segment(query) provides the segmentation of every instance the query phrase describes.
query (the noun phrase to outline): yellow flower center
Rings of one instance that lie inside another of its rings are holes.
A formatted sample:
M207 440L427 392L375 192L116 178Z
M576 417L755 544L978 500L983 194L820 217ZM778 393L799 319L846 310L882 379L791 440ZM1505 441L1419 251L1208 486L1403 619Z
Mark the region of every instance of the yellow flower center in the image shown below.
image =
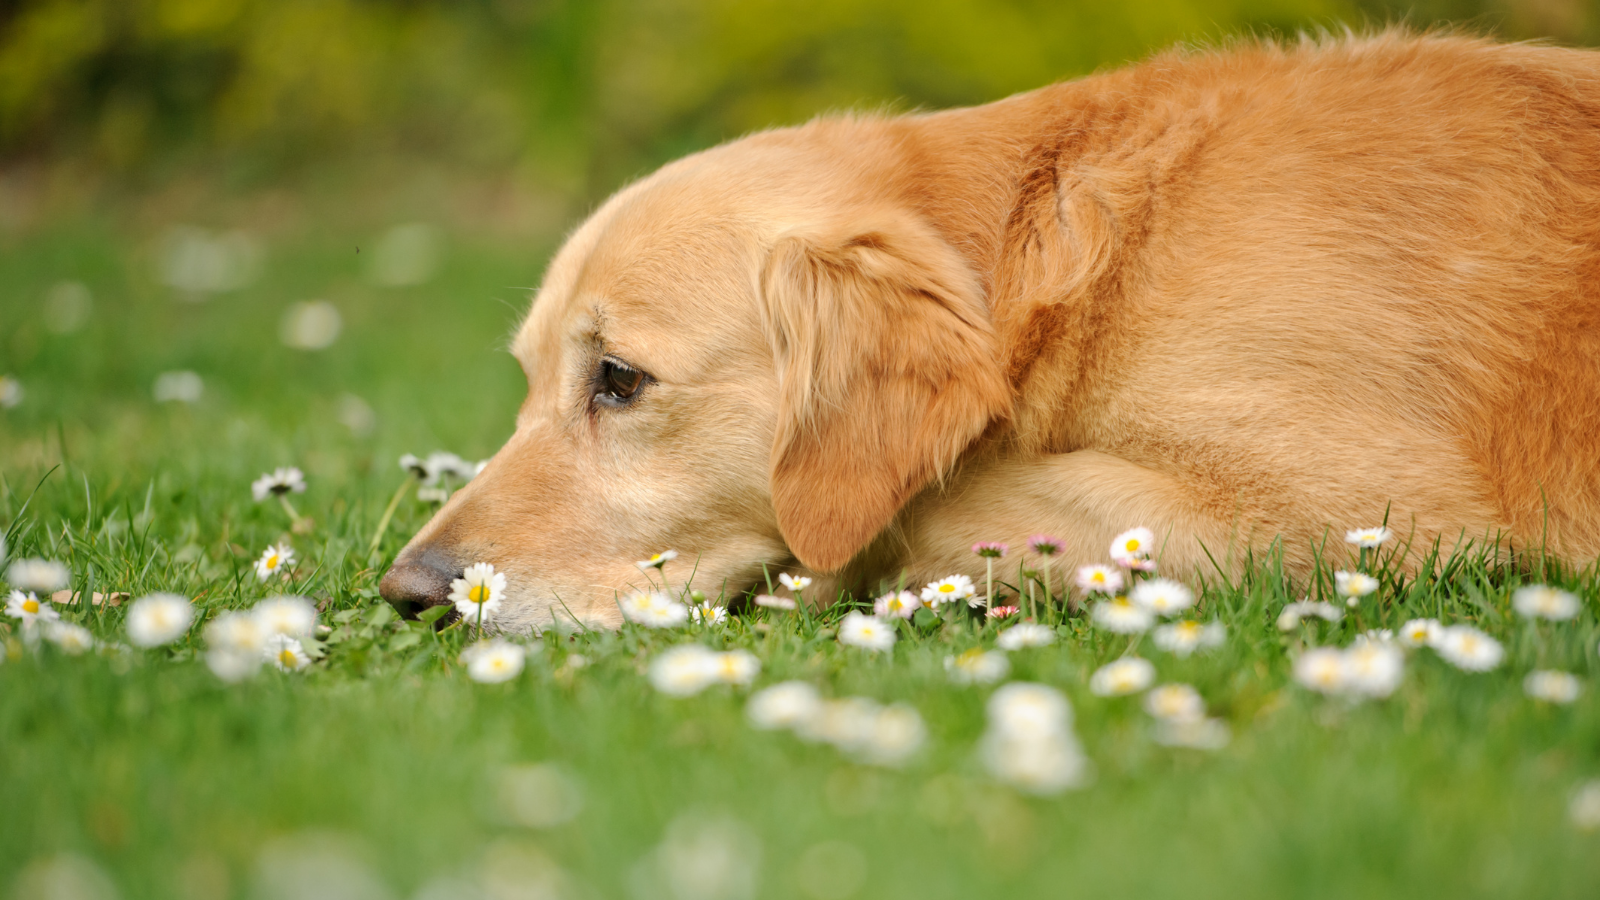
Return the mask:
M1192 638L1197 636L1200 629L1197 623L1193 622L1185 622L1179 625L1178 630L1181 635L1186 638Z
M265 564L266 568L270 571L276 569L279 564L280 558L278 554L273 553L267 557Z
M1100 584L1104 584L1106 580L1105 572L1097 572L1092 573L1091 580L1095 583Z
M40 609L40 602L36 599L30 597L24 600L21 605L24 612L28 614L37 614Z
M1125 549L1129 552L1137 552L1140 548L1140 542L1136 539L1129 539L1125 545Z
M941 584L938 589L940 592L947 593L953 593L956 589L953 584Z
M283 667L292 669L296 667L297 660L293 650L285 648L278 655L278 660Z
M472 586L468 593L468 599L475 604L480 604L484 603L489 599L490 591L488 586L484 584L480 584Z

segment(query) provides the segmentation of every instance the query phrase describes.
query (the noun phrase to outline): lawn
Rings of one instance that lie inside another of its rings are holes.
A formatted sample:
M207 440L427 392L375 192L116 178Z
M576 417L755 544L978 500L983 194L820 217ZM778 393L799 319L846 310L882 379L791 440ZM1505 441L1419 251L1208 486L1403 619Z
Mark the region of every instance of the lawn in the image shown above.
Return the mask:
M1047 684L1067 696L1088 767L1077 787L1041 796L1000 781L979 751L994 685L952 683L945 657L994 644L1004 626L961 615L890 624L900 639L882 654L839 643L844 604L810 615L751 606L722 624L529 636L526 670L508 683L475 683L459 659L474 634L397 621L376 594L377 577L432 508L408 492L374 554L367 551L386 504L407 478L398 457L441 449L483 459L509 434L524 383L503 345L550 250L446 235L434 271L382 274L379 235L303 235L267 239L250 252L255 277L184 279L173 254L221 252L195 235L123 235L79 226L0 244L0 370L21 385L20 403L0 411L0 518L12 557L60 559L81 592L182 593L204 620L284 591L318 602L322 656L305 670L224 683L207 668L202 624L164 647L70 655L6 618L0 680L0 891L27 898L644 898L1287 897L1593 897L1600 892L1600 832L1577 827L1571 803L1580 786L1600 776L1599 577L1529 556L1513 569L1470 556L1436 562L1438 577L1400 578L1389 563L1398 538L1367 563L1383 585L1340 620L1278 627L1286 603L1332 594L1331 564L1314 585L1289 583L1264 559L1240 582L1207 584L1197 617L1226 627L1222 645L1183 657L1076 617L1046 616L1053 643L1007 652L1011 680ZM1368 628L1394 629L1419 616L1479 627L1506 647L1494 670L1465 672L1428 647L1406 651L1403 680L1389 697L1326 696L1296 683L1293 662L1312 645L1350 646ZM825 695L910 705L926 726L926 742L895 766L747 720L749 694L787 679L808 682ZM1089 690L1092 672L1131 651L1154 664L1159 682L1192 684L1232 736L1221 748L1169 747L1138 696L1104 697ZM717 685L681 698L653 687L651 665L681 643L750 651L762 665L751 686ZM331 302L342 327L322 349L286 347L283 319L294 303ZM1537 622L1512 611L1514 589L1537 581L1562 586L1582 600L1575 619ZM283 507L251 499L255 477L287 464L304 469L308 490L290 498L311 526L292 532ZM57 607L104 643L126 642L127 603ZM1571 671L1583 686L1573 704L1536 702L1523 689L1533 669ZM254 561L277 540L289 540L298 557L288 581L259 582ZM155 400L158 377L179 370L201 376L198 400ZM1341 535L1331 536L1328 558L1346 559ZM666 569L679 585L688 559Z

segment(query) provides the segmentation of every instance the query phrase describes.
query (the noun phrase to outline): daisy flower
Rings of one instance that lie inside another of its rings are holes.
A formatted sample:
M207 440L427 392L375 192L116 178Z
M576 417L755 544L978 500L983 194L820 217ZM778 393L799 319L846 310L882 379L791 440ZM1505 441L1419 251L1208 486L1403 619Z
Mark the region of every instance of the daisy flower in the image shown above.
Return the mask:
M1181 656L1187 656L1199 649L1207 649L1219 646L1224 642L1226 634L1224 626L1218 622L1201 623L1193 620L1185 620L1180 622L1161 626L1155 629L1152 637L1156 647Z
M1072 718L1071 707L1066 697L1059 691L1047 685L1029 682L1011 682L998 689L990 698L986 707L989 725L993 731L1012 737L1027 740L1069 734Z
M1399 630L1399 641L1404 647L1413 648L1430 645L1434 643L1441 631L1441 626L1437 620L1429 618L1408 620Z
M255 564L256 573L259 581L265 582L275 575L280 575L286 579L291 575L290 571L295 559L295 554L292 548L287 544L276 544L268 547Z
M1137 605L1157 615L1168 616L1175 614L1194 605L1195 599L1191 590L1181 583L1166 578L1154 578L1135 585L1131 593L1131 599Z
M642 571L647 571L651 569L662 569L667 562L671 561L677 557L677 551L669 549L653 555L647 559L638 561L634 564Z
M1327 694L1339 693L1346 689L1347 672L1344 654L1335 647L1309 648L1294 661L1293 677L1305 687Z
M781 573L778 577L779 582L786 588L795 593L800 593L812 584L813 579L805 576L793 576L787 573Z
M289 493L303 493L306 489L303 473L296 467L281 467L270 473L264 474L251 484L253 499L259 502L271 496L283 496Z
M725 623L728 617L727 609L717 605L710 601L706 600L691 606L689 611L692 620L698 623L709 625L720 625Z
M1004 679L1010 673L1010 663L1004 653L993 651L987 651L976 647L954 656L945 656L944 667L952 682L959 684L990 684Z
M878 618L866 616L855 610L846 615L840 623L838 631L838 639L840 643L875 652L880 652L890 650L896 641L896 635L889 625Z
M921 600L914 594L909 591L902 590L889 593L876 599L874 603L874 615L881 618L896 617L909 619L922 604Z
M1002 605L990 608L987 613L987 617L993 619L1001 619L1016 615L1020 612L1019 607L1015 606Z
M971 579L964 575L954 575L938 581L929 583L921 592L921 599L927 606L936 611L944 602L969 599L977 595Z
M1338 622L1343 618L1344 612L1333 605L1325 602L1312 602L1304 600L1287 604L1277 620L1277 627L1281 630L1287 631L1299 626L1304 617L1318 617L1330 622Z
M1517 613L1528 618L1542 618L1554 621L1564 621L1574 618L1580 610L1580 602L1576 596L1566 591L1543 585L1532 585L1517 589L1513 595L1513 606Z
M985 733L979 744L980 757L989 771L995 778L1020 790L1039 795L1051 795L1084 784L1088 777L1089 764L1075 738L1069 734L1058 734L1036 739L1020 738L992 728Z
M44 629L44 637L54 644L64 653L75 656L80 655L94 648L95 644L91 633L81 626L71 623L53 621L47 623Z
M1231 739L1231 731L1225 722L1214 718L1201 717L1194 719L1162 719L1158 721L1152 737L1154 741L1165 746L1207 750L1217 750L1226 746Z
M799 604L793 599L767 594L760 594L755 597L754 602L761 607L782 610L796 610Z
M451 492L443 487L419 487L416 495L418 500L428 503L437 504L443 504L449 500Z
M482 683L499 683L508 681L518 676L524 669L527 654L523 648L504 640L496 638L476 642L463 650L459 659L466 665L468 675L472 680Z
M657 690L670 696L685 697L699 693L717 680L718 654L699 644L689 644L671 648L657 657L649 667L648 676L652 684Z
M688 620L688 608L662 591L632 592L618 602L626 621L652 628L667 628L682 626Z
M869 721L862 741L853 749L854 755L863 762L883 766L898 766L916 752L926 741L926 728L921 716L913 707L903 703L896 703L881 708Z
M995 542L979 542L972 545L972 552L981 557L991 559L1004 557L1010 548L1007 544Z
M1527 675L1524 681L1524 690L1529 697L1546 702L1561 704L1569 704L1576 700L1581 691L1581 683L1576 677L1566 671L1536 670Z
M759 659L750 652L743 650L734 650L713 654L710 664L714 680L722 683L747 687L759 673L761 666Z
M1000 633L995 642L1000 649L1011 651L1045 646L1054 642L1056 638L1054 631L1047 626L1041 624L1024 622L1011 627Z
M1393 644L1395 640L1394 632L1388 629L1369 629L1356 637L1353 645L1357 646L1370 643L1387 644Z
M1126 657L1102 666L1094 672L1090 680L1090 691L1099 696L1121 696L1139 692L1149 687L1155 678L1155 667L1147 660L1137 657Z
M311 661L299 640L284 634L273 634L266 640L264 655L281 671L288 672L297 672L309 666Z
M806 682L789 681L774 685L752 694L745 707L746 716L753 727L763 730L798 727L816 714L821 705L821 700L815 688Z
M1501 645L1492 638L1477 629L1467 625L1457 625L1444 628L1434 646L1437 652L1454 666L1469 671L1487 671L1496 668L1503 659L1504 651Z
M20 404L24 398L25 392L21 383L15 376L8 374L0 374L0 408L13 408Z
M1600 829L1600 780L1592 780L1583 784L1574 792L1569 808L1569 817L1575 826L1586 831Z
M1347 531L1345 539L1347 543L1364 549L1370 549L1379 547L1392 538L1392 531L1384 526Z
M1128 634L1142 633L1150 628L1154 621L1152 614L1144 608L1136 605L1125 595L1119 595L1101 601L1095 604L1091 614L1095 624L1113 633Z
M64 588L68 585L70 574L66 566L60 562L35 558L27 558L13 561L7 571L6 580L10 587L19 591L47 594Z
M47 623L59 620L59 615L47 602L39 600L33 592L24 593L13 589L9 594L5 613L12 618L21 619L24 626L31 627L42 621Z
M465 568L462 578L453 579L448 597L465 622L475 625L492 621L501 604L506 582L505 573L497 573L493 565L488 563L477 563Z
M1363 598L1378 590L1380 585L1376 578L1361 572L1337 571L1335 575L1335 591L1338 596L1346 599L1347 605L1354 606Z
M1076 584L1082 591L1109 594L1114 594L1121 589L1124 580L1121 571L1114 567L1096 564L1081 567L1076 573Z
M876 701L862 697L849 697L822 702L812 716L796 724L795 735L806 741L828 743L847 752L853 752L869 740L878 715L882 708Z
M256 624L268 638L274 635L299 638L311 636L316 624L316 609L307 598L292 595L268 598L257 603L252 611Z
M1379 698L1389 696L1400 685L1404 668L1404 655L1402 650L1391 642L1375 641L1360 641L1342 653L1343 681L1345 689L1353 693Z
M223 613L206 624L205 635L208 646L206 663L213 673L226 682L237 682L254 675L264 661L267 633L256 615L232 611Z
M129 606L125 623L130 642L137 647L150 648L170 643L186 633L194 619L193 606L187 598L173 593L156 593L136 600Z
M1035 554L1046 557L1052 557L1065 551L1065 542L1053 536L1042 534L1036 534L1028 538L1029 547Z
M1142 569L1144 562L1149 559L1153 546L1153 534L1148 528L1138 527L1120 534L1113 539L1110 548L1110 555L1114 562L1126 568L1137 570Z
M1157 719L1176 721L1192 721L1204 718L1205 712L1204 702L1198 692L1191 685L1176 683L1163 685L1152 690L1145 696L1144 705L1146 712Z

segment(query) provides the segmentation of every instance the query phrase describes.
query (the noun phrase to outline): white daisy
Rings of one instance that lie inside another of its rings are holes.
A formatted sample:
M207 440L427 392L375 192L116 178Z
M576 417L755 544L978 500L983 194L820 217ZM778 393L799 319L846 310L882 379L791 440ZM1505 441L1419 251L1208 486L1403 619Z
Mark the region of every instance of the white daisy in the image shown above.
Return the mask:
M449 500L451 493L448 489L440 487L419 487L416 493L417 499L423 502L435 504L443 504Z
M1054 642L1056 638L1054 631L1047 626L1035 623L1020 623L1000 633L996 639L996 644L1000 649L1011 651L1045 646Z
M1517 589L1513 595L1513 606L1517 613L1528 618L1542 618L1554 621L1564 621L1574 618L1580 610L1580 602L1576 596L1566 591L1543 585L1532 585Z
M1345 539L1347 543L1362 548L1370 549L1379 547L1392 538L1392 531L1384 526L1347 531Z
M1084 566L1077 570L1076 581L1078 587L1086 592L1113 594L1120 590L1123 584L1123 576L1120 570L1114 567L1096 564Z
M1203 624L1193 620L1185 620L1180 622L1161 626L1155 629L1152 637L1156 647L1181 656L1187 656L1199 649L1206 649L1219 646L1225 641L1226 631L1223 625L1215 621Z
M25 394L22 384L15 376L8 374L0 374L0 408L10 409L15 407L23 401Z
M125 624L130 642L135 646L147 648L163 645L176 640L187 632L194 619L194 609L188 598L172 593L156 593L134 601L128 609Z
M1113 540L1110 547L1110 555L1113 561L1126 568L1141 569L1143 561L1148 560L1153 550L1154 536L1148 528L1138 527L1118 535Z
M1600 829L1600 779L1589 781L1579 786L1573 795L1569 808L1569 816L1574 825L1582 830L1589 831Z
M1345 689L1353 693L1380 698L1389 696L1401 684L1404 668L1404 652L1391 642L1369 640L1359 641L1343 652L1343 680Z
M746 715L753 727L764 730L798 727L817 713L822 702L815 688L806 682L789 681L774 685L752 694L746 705Z
M733 650L713 654L711 666L714 679L719 682L732 685L747 686L755 679L761 668L760 660L750 652L743 650Z
M1118 595L1096 603L1091 612L1095 625L1115 633L1128 634L1141 633L1149 629L1154 623L1154 617L1148 610L1134 604L1126 595Z
M781 573L778 577L779 582L786 588L796 593L800 593L812 584L813 579L805 576L792 576L786 573Z
M13 561L7 571L6 580L10 587L20 591L47 594L65 588L69 584L70 573L65 565L56 561L37 558L26 558Z
M792 611L798 608L797 602L793 599L767 594L760 594L755 597L754 601L757 606L774 609Z
M1192 721L1204 718L1205 712L1204 702L1198 692L1191 685L1176 683L1163 685L1152 690L1145 695L1144 708L1149 714L1157 719L1179 721Z
M1495 640L1477 629L1467 625L1458 625L1444 628L1434 646L1436 651L1451 664L1468 671L1487 671L1496 668L1504 657L1503 647Z
M1395 644L1395 633L1388 629L1369 629L1355 638L1352 646L1358 646L1369 643L1386 644Z
M1149 687L1153 682L1156 673L1153 664L1139 657L1124 657L1101 667L1091 675L1090 691L1099 696L1121 696L1139 692Z
M823 701L814 714L796 725L795 734L805 741L829 743L846 752L852 752L864 745L870 739L878 715L882 708L876 701L862 697L848 697L835 700Z
M1159 616L1169 616L1174 615L1194 605L1195 599L1191 590L1181 583L1169 579L1153 578L1136 584L1131 592L1131 600L1139 606Z
M1330 603L1321 602L1301 601L1287 604L1277 620L1277 628L1287 631L1299 626L1304 617L1318 617L1330 622L1338 622L1343 618L1344 612Z
M250 654L223 649L208 649L204 659L208 668L220 679L231 684L245 680L258 672L265 660L264 654L260 652Z
M1413 648L1432 645L1442 630L1437 620L1429 618L1408 620L1399 630L1398 637L1401 644L1406 647Z
M937 610L943 603L958 600L966 600L977 595L972 580L964 575L954 575L938 581L929 583L921 592L921 600L932 609Z
M306 489L303 473L297 467L281 467L270 473L264 474L251 484L253 498L258 502L266 499L270 496L281 496L290 493L303 493Z
M1202 717L1193 719L1159 719L1153 732L1153 740L1166 746L1208 750L1218 750L1227 745L1231 739L1231 731L1225 722L1214 718Z
M44 637L65 653L74 656L80 655L94 648L95 642L92 635L86 628L72 623L53 621L45 624Z
M1338 596L1344 598L1348 605L1354 606L1361 599L1377 591L1380 585L1376 578L1361 572L1337 571L1335 575L1335 591Z
M860 761L882 766L898 766L913 754L926 742L926 728L921 716L913 707L902 703L896 703L880 708L869 721L864 738L853 749L854 754Z
M1048 796L1081 785L1087 781L1089 770L1088 761L1075 737L1068 733L1054 734L1039 738L1020 738L992 728L985 733L979 744L980 757L991 774L997 779L1029 793Z
M523 648L502 639L479 640L463 650L459 659L466 665L468 675L472 680L482 683L501 683L515 678L523 671L526 659L526 652Z
M866 616L854 610L846 615L839 625L838 632L839 643L875 652L890 651L896 640L896 635L892 627L878 618Z
M657 569L663 568L666 563L675 559L678 555L676 551L669 549L653 555L649 559L637 561L636 566L642 571L647 571L652 568Z
M690 616L694 622L709 625L720 625L725 623L728 617L727 609L707 600L690 606Z
M1548 670L1535 670L1525 677L1524 686L1525 693L1532 698L1550 703L1567 704L1574 702L1581 692L1581 683L1576 677L1567 672Z
M264 652L266 659L272 662L281 672L297 672L309 666L311 661L299 640L284 634L273 634L266 640Z
M1331 647L1309 648L1295 660L1293 668L1294 678L1305 687L1327 694L1339 693L1347 689L1347 672L1344 654L1339 649Z
M462 577L453 579L448 599L452 602L464 621L470 625L487 624L493 620L501 604L506 584L505 573L497 573L493 565L488 563L477 563L465 568Z
M696 644L688 644L671 648L658 656L649 667L648 676L652 684L657 690L670 696L685 697L699 693L718 679L718 654L703 646Z
M274 635L299 638L311 636L316 624L316 609L310 601L303 597L289 595L268 598L257 603L251 611L257 625L269 638Z
M923 603L913 592L901 590L886 594L876 599L874 603L874 614L881 618L896 617L909 619Z
M958 684L988 684L1003 680L1010 672L1010 662L1004 653L995 651L985 651L981 648L974 647L958 655L944 657L944 667L951 681Z
M292 566L295 561L295 554L292 548L287 544L274 544L267 548L255 563L256 573L259 581L266 582L275 575L279 575L287 579L291 573Z
M688 607L660 591L629 593L618 602L626 621L652 628L668 628L682 626L688 619Z
M237 682L254 675L264 661L267 633L257 615L229 610L207 623L205 633L208 648L206 662L211 671L224 681Z
M1011 682L998 689L990 698L986 706L989 724L992 730L1010 737L1025 739L1034 739L1068 734L1072 720L1072 711L1068 700L1060 691L1043 684L1028 682Z
M59 620L59 614L45 601L40 600L33 592L24 593L14 589L9 595L5 612L8 616L22 620L23 626L32 627L42 622L47 623Z

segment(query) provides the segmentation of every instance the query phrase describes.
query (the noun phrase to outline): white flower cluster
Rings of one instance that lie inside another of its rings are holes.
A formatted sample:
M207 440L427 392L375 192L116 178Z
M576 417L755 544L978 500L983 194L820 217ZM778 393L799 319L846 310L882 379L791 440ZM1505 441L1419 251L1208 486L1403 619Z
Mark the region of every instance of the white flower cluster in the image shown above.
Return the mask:
M1159 743L1169 746L1214 750L1225 746L1231 738L1231 732L1225 722L1207 716L1204 702L1198 692L1190 685L1178 683L1162 685L1145 694L1144 707L1155 720L1154 739Z
M13 561L7 570L6 581L13 590L47 594L67 587L70 576L68 568L60 562L38 558L26 558Z
M1115 595L1096 603L1092 610L1093 619L1096 625L1114 633L1133 634L1145 632L1155 623L1156 618L1176 615L1194 606L1195 598L1191 590L1177 581L1163 578L1153 578L1137 583L1127 595Z
M663 591L632 592L619 600L619 607L626 621L652 628L674 628L684 625L689 619L689 608Z
M991 684L1002 680L1010 673L1011 665L1005 653L1000 651L986 651L979 647L974 647L958 655L945 656L944 667L952 683L967 685L974 684Z
M1302 600L1285 605L1277 620L1277 627L1281 630L1288 631L1300 626L1303 620L1309 617L1320 618L1331 623L1339 622L1345 613L1331 603Z
M264 663L270 662L281 671L292 672L303 670L312 662L302 642L311 637L315 629L317 616L315 608L307 598L296 596L277 596L260 601L249 612L235 611L225 612L208 622L205 629L207 645L206 662L211 671L224 681L237 682L253 676Z
M766 688L752 695L746 705L746 715L752 726L764 730L789 729L803 740L829 744L860 761L874 765L895 766L904 762L922 746L926 739L926 728L920 715L913 707L900 703L884 705L863 696L826 700L809 683L789 681Z
M489 461L469 462L454 453L439 451L422 458L412 454L403 455L399 461L399 466L418 480L417 498L422 501L441 504L449 499L452 478L466 484L483 471Z
M1349 648L1319 647L1306 650L1294 661L1294 678L1307 688L1323 693L1376 698L1388 697L1399 685L1404 673L1404 652L1393 643L1376 640L1359 640Z
M1051 794L1086 783L1089 773L1089 764L1072 729L1072 713L1068 699L1053 687L1032 682L1011 682L996 691L987 703L987 727L978 747L984 766L998 779L1030 793Z
M715 684L748 686L760 671L761 663L754 655L744 650L718 652L698 644L688 644L671 648L660 655L650 664L649 679L657 690L668 695L682 697L692 696Z

